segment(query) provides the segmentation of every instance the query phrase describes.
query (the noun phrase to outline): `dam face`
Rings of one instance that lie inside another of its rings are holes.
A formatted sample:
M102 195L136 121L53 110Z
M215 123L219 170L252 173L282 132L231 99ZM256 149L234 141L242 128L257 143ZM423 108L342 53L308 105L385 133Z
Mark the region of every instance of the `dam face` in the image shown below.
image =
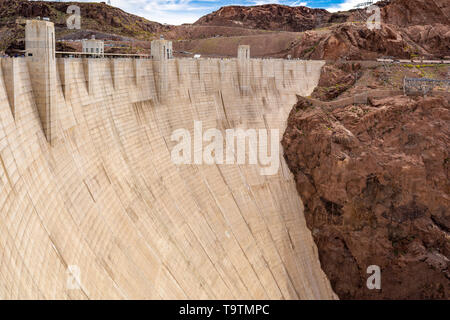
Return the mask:
M315 246L303 216L302 204L283 158L277 175L261 176L258 165L174 165L170 154L176 143L170 138L176 129L187 129L194 137L194 121L201 121L204 130L215 127L222 132L229 128L256 129L279 129L283 134L289 113L296 100L296 94L309 95L317 85L323 61L246 60L213 60L174 59L166 61L120 59L56 59L56 76L51 105L47 104L51 120L40 116L36 80L39 75L31 71L29 58L1 60L0 91L0 253L0 299L325 299L336 298L321 268ZM52 121L51 142L45 134L46 121Z

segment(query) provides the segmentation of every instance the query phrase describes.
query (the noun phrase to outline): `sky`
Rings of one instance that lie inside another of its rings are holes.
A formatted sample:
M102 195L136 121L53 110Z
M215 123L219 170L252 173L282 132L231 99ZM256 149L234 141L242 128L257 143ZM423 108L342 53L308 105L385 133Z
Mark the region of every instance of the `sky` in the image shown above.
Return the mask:
M149 20L168 24L179 25L185 23L193 23L201 17L218 9L223 6L232 5L241 5L250 6L271 3L275 3L293 6L307 6L313 8L323 8L332 12L342 10L352 9L357 4L368 0L268 0L270 1L262 0L111 0L112 5L120 8L127 12L141 16ZM77 0L81 2L107 2L107 0Z

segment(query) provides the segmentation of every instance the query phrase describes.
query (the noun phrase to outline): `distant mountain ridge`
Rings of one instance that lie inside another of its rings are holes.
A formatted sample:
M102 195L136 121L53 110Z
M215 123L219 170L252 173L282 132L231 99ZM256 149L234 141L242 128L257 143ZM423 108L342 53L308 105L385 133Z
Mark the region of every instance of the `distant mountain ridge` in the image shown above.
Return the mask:
M240 26L245 28L269 30L290 31L300 32L321 27L328 24L348 22L353 20L359 16L365 14L365 9L353 9L353 10L331 13L324 9L315 9L302 6L294 7L276 4L266 4L268 5L250 6L227 6L223 7L218 10L199 19L194 25L223 26ZM450 24L450 1L446 0L386 0L375 3L381 9L382 23L393 24L400 26L427 25L438 23L445 24Z
M313 29L331 21L342 22L346 21L347 16L337 14L333 14L323 9L314 9L302 6L296 7L274 4L266 4L268 5L253 6L249 7L245 6L229 6L223 7L218 10L199 19L194 25L225 26L231 26L255 29L287 31L292 31L299 32Z
M162 35L167 39L174 39L174 49L180 52L190 52L213 56L234 56L239 44L247 44L252 46L252 55L259 57L288 57L308 59L372 59L385 55L407 58L414 56L434 57L450 56L450 0L401 0L381 1L376 4L380 7L383 27L378 30L368 30L363 22L368 15L364 9L331 13L324 9L314 9L302 6L296 7L274 4L247 7L243 6L228 6L206 15L192 25L172 26L148 20L103 3L57 2L14 0L0 0L0 51L14 54L23 49L24 26L16 22L37 17L49 17L55 24L58 39L73 40L89 37L93 34L102 39L127 42L135 40L147 42ZM70 30L66 28L67 8L74 4L81 8L82 22L82 30ZM61 50L70 51L66 44L58 42ZM143 52L149 48L142 47Z

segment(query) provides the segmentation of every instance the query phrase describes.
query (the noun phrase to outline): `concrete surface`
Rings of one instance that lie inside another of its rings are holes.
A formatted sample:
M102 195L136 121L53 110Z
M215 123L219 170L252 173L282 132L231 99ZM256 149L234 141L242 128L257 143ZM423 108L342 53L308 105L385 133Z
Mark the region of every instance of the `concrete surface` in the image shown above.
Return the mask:
M0 80L0 298L5 299L235 299L331 299L336 298L320 267L315 245L305 223L294 182L283 161L281 170L274 176L261 176L257 167L248 165L174 165L169 154L175 143L170 138L174 130L184 127L192 132L194 120L203 121L204 128L263 128L284 130L288 114L296 101L296 94L309 95L317 84L323 62L315 61L251 60L243 68L237 60L171 60L164 63L149 60L99 59L84 62L80 59L57 59L56 87L52 89L55 106L52 110L52 144L47 141L39 115L32 83L38 75L30 72L28 59L2 59Z

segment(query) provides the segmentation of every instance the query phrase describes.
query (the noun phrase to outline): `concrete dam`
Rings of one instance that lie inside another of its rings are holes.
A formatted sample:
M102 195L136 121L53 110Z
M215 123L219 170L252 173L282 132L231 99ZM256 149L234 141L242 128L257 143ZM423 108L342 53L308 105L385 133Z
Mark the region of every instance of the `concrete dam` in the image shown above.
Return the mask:
M46 34L46 46L29 44L27 58L1 59L0 90L0 299L332 299L337 298L321 268L316 247L303 217L303 205L280 151L280 168L275 175L261 175L260 166L251 164L175 164L170 155L177 142L171 138L175 130L184 129L195 135L195 122L201 122L203 131L214 127L224 133L228 129L277 129L283 134L289 113L296 101L296 94L309 96L317 84L324 61L261 60L242 57L235 59L93 59L55 58L53 29L39 29L44 22L33 21L37 26L36 38ZM194 149L193 154L203 151Z

